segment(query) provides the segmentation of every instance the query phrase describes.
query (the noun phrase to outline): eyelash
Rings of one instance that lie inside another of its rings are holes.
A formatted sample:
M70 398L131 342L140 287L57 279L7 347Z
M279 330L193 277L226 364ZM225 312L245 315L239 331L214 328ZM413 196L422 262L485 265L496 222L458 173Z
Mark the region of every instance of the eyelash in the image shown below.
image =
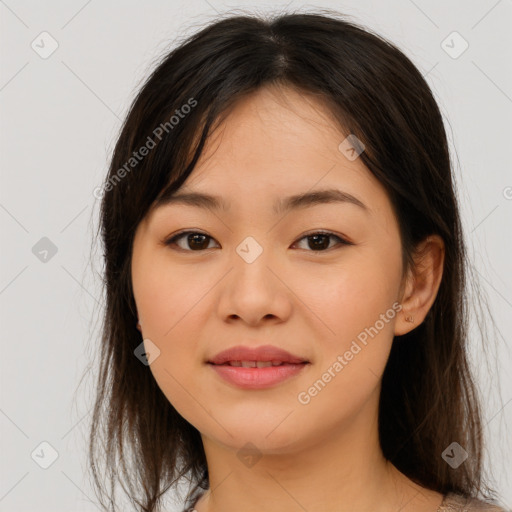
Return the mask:
M310 237L317 235L324 235L330 238L335 238L339 240L339 245L343 246L346 245L354 245L353 243L334 233L333 232L320 230L308 233L297 240L294 244ZM203 235L211 240L215 240L205 233L198 231L183 231L177 234L176 234L164 241L164 245L169 246L176 245L176 241L182 238L186 235L193 234ZM179 250L186 252L203 252L208 249L197 250L185 249L178 247ZM313 250L307 250L307 252L313 252L315 253L331 251L334 248L330 247L329 248L322 250L317 251Z

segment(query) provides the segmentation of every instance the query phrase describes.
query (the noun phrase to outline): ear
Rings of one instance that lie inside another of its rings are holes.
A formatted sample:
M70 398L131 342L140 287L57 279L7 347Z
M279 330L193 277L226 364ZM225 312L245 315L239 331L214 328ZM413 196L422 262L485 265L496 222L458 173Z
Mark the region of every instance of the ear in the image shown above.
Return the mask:
M137 321L136 327L142 334L141 324L138 318Z
M443 274L445 247L443 239L437 235L430 235L417 246L414 256L414 268L409 269L402 288L403 292L399 300L402 306L401 314L399 315L395 324L394 334L398 336L408 333L423 322L436 298Z

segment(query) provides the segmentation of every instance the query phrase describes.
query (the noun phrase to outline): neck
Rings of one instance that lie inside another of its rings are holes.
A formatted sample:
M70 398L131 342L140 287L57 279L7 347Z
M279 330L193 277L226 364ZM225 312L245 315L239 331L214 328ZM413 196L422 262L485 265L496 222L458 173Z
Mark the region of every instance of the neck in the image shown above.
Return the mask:
M371 415L361 414L348 425L337 426L336 430L324 432L307 443L277 451L262 451L252 461L242 460L240 449L224 446L203 435L203 442L208 465L210 488L197 503L195 508L196 512L261 512L280 512L284 510L292 512L352 512L356 510L378 512L421 510L437 510L429 508L430 504L440 501L440 495L430 495L428 506L425 501L425 490L410 481L383 457L379 442L377 412ZM367 403L370 410L377 411L375 404Z

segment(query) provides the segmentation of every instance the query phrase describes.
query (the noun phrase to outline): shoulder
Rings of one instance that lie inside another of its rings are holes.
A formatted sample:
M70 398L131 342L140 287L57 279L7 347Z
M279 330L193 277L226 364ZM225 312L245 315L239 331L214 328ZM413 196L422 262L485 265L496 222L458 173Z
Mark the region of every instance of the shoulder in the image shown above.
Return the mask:
M476 498L465 498L464 496L452 493L449 493L444 499L441 505L438 509L438 512L464 512L468 511L491 512L508 512L500 506L495 504L491 504Z

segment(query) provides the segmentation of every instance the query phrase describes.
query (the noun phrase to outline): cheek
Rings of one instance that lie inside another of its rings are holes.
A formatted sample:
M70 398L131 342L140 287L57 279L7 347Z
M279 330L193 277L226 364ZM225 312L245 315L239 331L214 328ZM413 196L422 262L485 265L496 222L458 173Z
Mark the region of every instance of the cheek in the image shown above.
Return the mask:
M144 337L153 337L162 341L172 337L175 329L190 321L190 317L194 315L194 306L198 301L204 291L201 287L201 282L195 282L193 272L189 275L185 272L176 272L163 255L155 254L151 256L143 254L135 261L132 274L135 301L137 306L137 310L143 326Z
M398 250L392 249L375 251L368 248L363 251L352 251L340 264L330 265L328 273L325 268L313 268L308 273L308 279L301 281L299 297L321 321L323 337L330 344L334 343L342 346L378 321L384 313L389 312L386 321L392 319L383 326L379 322L378 327L387 337L393 329L393 324L396 313L392 307L397 298L401 271Z
M344 260L343 265L331 267L328 277L320 271L308 279L302 290L301 298L306 297L308 305L321 320L323 336L318 338L318 367L314 377L320 380L319 389L327 382L325 389L330 391L318 393L318 406L323 402L327 405L335 397L343 396L343 402L348 409L357 408L374 391L384 370L393 341L394 325L400 306L396 301L401 269L398 251L391 248L388 252L367 250ZM335 377L324 373L330 371Z
M159 387L176 410L185 417L198 414L197 405L191 398L190 391L197 397L201 394L194 391L194 380L201 363L197 358L201 327L207 324L207 318L200 306L200 301L206 291L204 282L198 281L193 272L175 272L166 260L153 254L148 259L142 251L134 261L132 274L134 293L138 313L141 320L143 336L146 350L150 352L156 346L159 352L149 367Z

